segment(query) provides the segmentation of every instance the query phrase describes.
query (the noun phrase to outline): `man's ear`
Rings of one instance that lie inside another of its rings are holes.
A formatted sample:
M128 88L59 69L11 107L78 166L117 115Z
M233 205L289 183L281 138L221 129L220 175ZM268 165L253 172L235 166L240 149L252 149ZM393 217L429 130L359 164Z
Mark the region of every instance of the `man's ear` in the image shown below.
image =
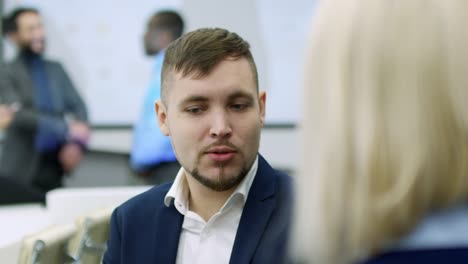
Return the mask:
M260 115L260 119L262 127L265 125L265 121L266 107L266 92L264 91L260 91L258 100L259 98Z
M170 131L167 122L167 110L164 104L159 100L155 102L155 110L158 122L159 127L161 131L165 136L169 136L170 135Z

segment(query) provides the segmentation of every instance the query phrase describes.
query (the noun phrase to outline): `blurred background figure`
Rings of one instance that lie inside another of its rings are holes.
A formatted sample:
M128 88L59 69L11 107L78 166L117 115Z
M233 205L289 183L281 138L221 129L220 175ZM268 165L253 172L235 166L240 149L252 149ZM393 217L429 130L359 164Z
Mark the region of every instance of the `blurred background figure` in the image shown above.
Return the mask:
M299 233L298 242L307 261L320 263L467 263L468 255L468 103L468 31L467 22L468 2L464 0L393 0L361 0L339 1L321 1L314 25L315 29L311 39L306 78L302 139L302 166L299 181Z
M164 136L159 128L155 112L155 101L160 99L161 73L164 56L164 50L170 43L178 38L182 35L184 28L184 22L179 14L174 11L159 11L152 16L149 21L144 36L144 43L145 53L149 56L154 57L154 62L152 76L144 101L140 117L135 126L133 137L133 142L131 152L131 166L143 179L147 184L159 184L173 180L177 174L180 166L176 159L169 137Z
M13 118L14 112L12 108L8 106L9 103L13 103L15 99L15 95L8 78L7 79L5 68L6 67L2 62L0 69L0 131L2 131L1 135L3 138L3 130L9 127ZM1 151L0 154L1 156Z
M27 184L21 183L14 178L10 177L6 177L6 175L0 175L0 205L19 203L29 203L36 202L45 203L45 193ZM14 92L8 78L7 78L5 70L5 65L1 65L0 70L0 140L2 140L5 131L10 125L15 114L15 108L8 105L13 102L14 102L15 98ZM0 159L2 154L0 147Z
M60 63L46 59L43 55L45 48L46 39L41 17L38 10L30 8L19 8L12 11L10 15L4 21L4 33L17 47L18 53L16 58L7 65L5 77L9 79L3 82L9 82L12 86L8 101L0 106L0 113L6 117L6 129L3 144L3 154L0 160L0 174L12 178L21 183L31 185L45 192L61 186L63 175L72 171L79 164L89 139L90 134L87 122L87 114L86 107Z

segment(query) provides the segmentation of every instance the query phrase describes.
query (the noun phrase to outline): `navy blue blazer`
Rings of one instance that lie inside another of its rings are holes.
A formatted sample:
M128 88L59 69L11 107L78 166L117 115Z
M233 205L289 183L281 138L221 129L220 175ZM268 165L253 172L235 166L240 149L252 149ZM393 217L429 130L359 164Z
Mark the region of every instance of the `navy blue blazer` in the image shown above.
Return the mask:
M164 199L171 186L170 183L153 188L146 192L131 199L120 206L114 211L111 219L110 236L108 242L108 248L103 260L104 264L114 264L123 263L128 264L161 263L165 264L175 263L181 230L184 217L176 209L172 203L170 207L165 206ZM253 182L242 214L231 254L230 263L284 263L287 256L289 232L293 206L292 181L289 176L272 168L260 155L257 173Z

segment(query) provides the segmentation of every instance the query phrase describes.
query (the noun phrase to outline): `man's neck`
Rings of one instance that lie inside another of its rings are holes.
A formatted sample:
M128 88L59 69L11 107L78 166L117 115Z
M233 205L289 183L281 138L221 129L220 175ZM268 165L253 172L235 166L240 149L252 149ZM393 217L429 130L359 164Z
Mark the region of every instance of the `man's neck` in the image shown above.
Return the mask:
M234 187L226 191L218 192L211 189L203 185L191 176L186 174L186 177L189 190L189 209L194 212L201 216L206 222L221 209L226 202L237 186Z

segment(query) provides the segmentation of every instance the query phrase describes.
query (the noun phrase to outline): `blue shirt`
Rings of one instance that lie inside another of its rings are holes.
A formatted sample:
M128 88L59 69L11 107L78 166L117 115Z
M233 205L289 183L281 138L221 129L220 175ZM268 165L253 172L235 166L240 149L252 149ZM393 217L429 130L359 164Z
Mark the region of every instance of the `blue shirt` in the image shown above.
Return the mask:
M172 162L177 160L173 150L169 137L163 135L159 128L154 106L155 101L160 99L161 81L161 74L164 57L164 52L160 52L155 58L153 69L152 78L146 94L141 112L140 117L135 125L133 135L133 141L130 160L131 160L131 165L134 170L141 172L150 167L155 166L163 162Z
M39 117L38 125L35 140L35 149L41 153L57 151L64 142L67 132L67 127L65 123L57 120L46 115L53 115L57 113L57 111L54 107L52 95L50 89L49 81L44 60L38 55L26 55L26 60L34 90L35 103L38 110L42 113L46 114Z

